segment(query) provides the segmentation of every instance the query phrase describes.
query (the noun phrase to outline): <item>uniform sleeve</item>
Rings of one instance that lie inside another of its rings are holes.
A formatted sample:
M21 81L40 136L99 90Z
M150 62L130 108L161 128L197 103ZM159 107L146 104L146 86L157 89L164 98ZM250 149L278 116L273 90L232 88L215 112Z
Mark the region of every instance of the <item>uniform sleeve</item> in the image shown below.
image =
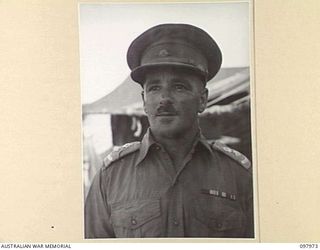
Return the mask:
M94 178L87 197L85 204L85 211L84 215L85 219L85 238L111 238L115 237L110 218L110 209L108 208L106 200L107 198L105 190L106 186L106 179L103 175L104 173L101 168Z

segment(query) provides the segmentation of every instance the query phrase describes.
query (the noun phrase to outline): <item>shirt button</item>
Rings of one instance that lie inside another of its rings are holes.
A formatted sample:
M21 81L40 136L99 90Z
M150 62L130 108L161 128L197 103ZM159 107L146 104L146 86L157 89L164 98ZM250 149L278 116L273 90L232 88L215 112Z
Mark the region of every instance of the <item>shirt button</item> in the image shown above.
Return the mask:
M223 227L222 226L222 223L218 223L217 226L219 228Z
M132 225L136 225L137 223L136 219L131 219L131 223Z

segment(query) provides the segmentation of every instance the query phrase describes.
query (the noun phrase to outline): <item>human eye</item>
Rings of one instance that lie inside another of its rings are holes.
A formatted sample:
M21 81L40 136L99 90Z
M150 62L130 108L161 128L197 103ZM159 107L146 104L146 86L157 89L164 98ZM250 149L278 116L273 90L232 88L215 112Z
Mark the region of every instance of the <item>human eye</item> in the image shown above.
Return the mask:
M184 84L180 83L176 83L174 87L175 87L176 90L180 92L183 91L187 90L187 88Z
M160 86L156 85L152 85L148 87L147 90L149 92L158 91L160 88Z

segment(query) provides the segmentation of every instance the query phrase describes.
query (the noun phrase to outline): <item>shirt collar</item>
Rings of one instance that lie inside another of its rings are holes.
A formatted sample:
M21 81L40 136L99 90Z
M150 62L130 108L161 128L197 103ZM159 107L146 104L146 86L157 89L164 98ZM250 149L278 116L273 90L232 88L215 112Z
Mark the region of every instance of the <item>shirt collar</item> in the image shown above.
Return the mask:
M149 127L143 138L141 142L141 145L137 161L136 165L138 165L146 156L148 152L150 147L156 143L151 133L150 129Z
M153 145L157 145L157 143L154 139L150 130L150 128L149 127L141 142L141 145L139 153L136 164L136 166L143 161L147 154L149 150ZM202 145L203 146L211 153L212 153L212 149L210 145L205 138L202 133L200 129L199 132L196 136L192 151L193 150L195 150L198 145ZM160 147L159 144L158 147Z
M211 146L203 135L200 129L198 136L199 137L198 139L198 143L202 143L200 144L202 145L211 153L212 153L212 149Z

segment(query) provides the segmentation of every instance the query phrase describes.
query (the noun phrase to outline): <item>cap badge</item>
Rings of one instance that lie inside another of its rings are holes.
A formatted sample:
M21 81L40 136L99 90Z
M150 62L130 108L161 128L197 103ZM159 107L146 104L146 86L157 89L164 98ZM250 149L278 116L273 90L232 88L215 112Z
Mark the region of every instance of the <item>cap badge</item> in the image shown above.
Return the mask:
M159 51L159 55L160 57L164 57L169 55L169 52L165 49L163 49Z

